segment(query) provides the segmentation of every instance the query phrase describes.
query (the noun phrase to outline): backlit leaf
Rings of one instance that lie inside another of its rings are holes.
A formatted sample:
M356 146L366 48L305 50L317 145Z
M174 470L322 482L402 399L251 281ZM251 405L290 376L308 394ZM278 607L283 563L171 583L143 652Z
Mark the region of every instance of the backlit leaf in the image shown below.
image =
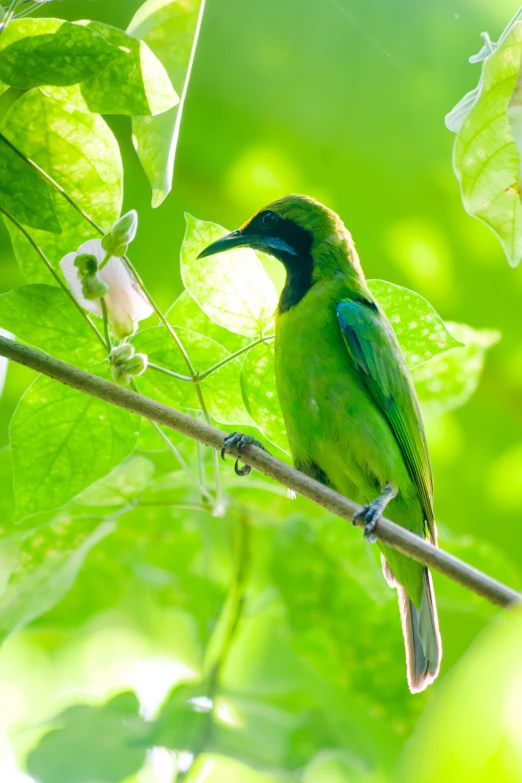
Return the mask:
M21 158L0 138L0 206L14 218L25 225L46 232L60 233L61 228L52 199L52 192L49 186L28 163Z
M436 355L461 344L450 333L441 318L427 300L417 293L406 288L381 280L368 280L368 285L372 293L378 301L392 325L409 368L412 369Z
M251 419L247 412L242 399L239 381L241 366L239 359L233 359L217 370L201 383L201 390L210 413L218 422L234 424L238 423L251 424ZM182 375L188 376L188 368L180 352L165 329L160 326L144 330L133 338L133 343L138 351L146 353L152 362ZM178 333L191 359L196 372L202 372L229 356L229 352L212 339L187 329L177 329ZM198 410L200 406L194 384L186 381L178 380L153 369L148 369L145 379L173 401L175 406Z
M249 351L244 361L241 372L241 387L245 405L256 425L267 438L281 449L288 452L289 448L285 425L280 407L275 384L274 353L274 343L267 344L261 343Z
M181 99L177 106L154 118L133 117L133 142L153 190L152 207L158 207L171 190L174 162L179 133L184 100L188 86L192 62L195 52L204 5L203 0L147 0L137 11L127 30L129 34L146 42L165 67L173 85Z
M501 242L509 262L513 266L517 266L522 256L522 205L520 200L519 173L520 157L516 146L522 144L520 103L519 91L515 89L519 72L522 47L522 23L516 23L499 46L484 60L479 94L461 126L455 141L454 156L454 168L461 187L463 203L467 212L483 221L496 233Z
M77 111L45 96L38 88L26 93L13 104L4 118L1 127L4 134L26 155L37 163L63 187L72 199L107 231L120 214L122 199L122 164L118 145L110 129L101 117ZM61 194L53 190L51 196L53 207L62 229L60 236L54 236L42 231L33 231L32 235L55 267L63 256L76 249L85 241L99 236L95 229L69 204ZM39 256L15 227L8 223L16 256L25 275L31 282L51 283L52 279ZM39 182L43 180L34 172Z
M198 260L198 254L213 242L227 233L226 229L214 223L199 220L186 214L187 227L181 254L181 272L185 287L208 316L217 323L233 332L252 337L257 337L272 324L277 302L277 295L273 284L254 251L248 248L240 248Z
M86 27L103 37L108 43L119 49L120 56L101 73L76 85L65 87L45 87L45 93L81 111L104 114L147 115L155 115L168 110L177 104L179 100L163 66L145 43L137 40L118 28L95 21L83 21L76 24Z
M434 358L415 369L412 374L418 397L425 415L440 415L445 412L464 405L476 390L478 385L484 364L486 351L500 339L500 333L494 330L476 330L466 325L449 323L450 331L463 343L463 347L458 347Z
M18 513L20 517L61 506L88 486L107 474L134 449L139 429L139 419L129 412L63 385L45 376L39 376L23 395L12 419L10 429L15 489Z
M40 284L33 284L20 287L0 296L0 326L15 334L18 339L42 349L55 356L80 365L105 361L107 353L91 328L74 305L61 288Z
M28 89L40 85L72 85L94 76L105 69L114 60L122 57L122 52L90 29L58 19L21 19L11 21L0 39L0 79L8 85L21 89Z

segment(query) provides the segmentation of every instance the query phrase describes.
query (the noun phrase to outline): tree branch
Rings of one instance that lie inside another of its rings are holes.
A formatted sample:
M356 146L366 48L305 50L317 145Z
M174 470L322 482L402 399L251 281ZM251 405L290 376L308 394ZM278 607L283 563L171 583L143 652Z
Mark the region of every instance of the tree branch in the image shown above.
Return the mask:
M221 450L225 433L202 421L184 414L135 392L124 388L41 352L0 336L0 355L48 376L73 388L131 411L152 421L170 428L216 450ZM471 566L465 562L432 545L427 541L390 521L383 518L378 523L374 533L384 543L441 573L502 608L522 601L522 595ZM254 446L247 446L239 453L232 450L242 461L282 484L348 521L352 521L360 506L332 490ZM358 525L363 528L364 523L360 521Z

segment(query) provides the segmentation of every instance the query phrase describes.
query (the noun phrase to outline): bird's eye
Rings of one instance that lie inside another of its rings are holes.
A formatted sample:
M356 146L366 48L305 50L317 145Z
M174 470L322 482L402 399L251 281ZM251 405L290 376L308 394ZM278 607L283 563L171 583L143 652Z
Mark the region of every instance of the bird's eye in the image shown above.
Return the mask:
M268 211L263 213L261 217L261 224L263 227L268 229L273 227L279 220L279 215L274 212Z

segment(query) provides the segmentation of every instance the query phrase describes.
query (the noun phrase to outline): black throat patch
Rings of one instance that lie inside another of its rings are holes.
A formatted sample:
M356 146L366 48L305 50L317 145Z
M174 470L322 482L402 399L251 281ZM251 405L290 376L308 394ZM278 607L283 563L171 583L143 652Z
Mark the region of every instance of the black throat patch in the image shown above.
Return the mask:
M251 226L253 232L263 235L280 238L295 251L296 255L284 250L270 249L271 254L284 264L286 272L286 282L280 297L278 309L281 314L299 303L312 286L313 261L311 251L313 240L312 234L290 219L280 219L272 226L265 228L263 222L264 213L259 213Z

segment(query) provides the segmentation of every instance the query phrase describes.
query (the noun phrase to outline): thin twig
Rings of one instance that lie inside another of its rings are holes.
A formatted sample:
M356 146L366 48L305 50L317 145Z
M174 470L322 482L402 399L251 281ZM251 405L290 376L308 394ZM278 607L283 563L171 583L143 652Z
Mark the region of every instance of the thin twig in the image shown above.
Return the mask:
M44 263L50 273L75 306L75 307L85 319L104 347L106 347L104 338L94 323L76 299L70 290L65 284L53 267L51 263L42 250L30 234L21 223L0 206L0 212L4 214L23 234Z
M194 383L194 378L191 376L186 376L175 372L155 363L149 362L148 364L148 368L155 371L165 374L177 380L184 382Z
M12 0L11 4L7 10L2 23L0 27L0 36L7 27L9 23L13 17L15 11L19 0Z
M0 355L44 374L71 387L128 410L183 434L217 450L222 448L225 433L210 425L108 381L41 352L0 336ZM499 606L506 607L522 601L521 594L483 573L456 557L434 546L424 539L382 517L376 525L375 534L384 543L443 574ZM359 505L277 459L255 446L250 445L243 448L240 455L236 449L231 449L231 453L241 457L242 461L289 488L350 522L361 509ZM364 527L363 519L356 519L358 527Z
M110 352L112 347L111 339L109 329L109 321L108 317L107 306L104 297L100 297L100 303L102 311L104 332L107 351Z
M240 349L229 355L208 369L198 374L195 379L195 383L200 383L216 371L234 359L262 343L267 343L272 341L275 339L275 335L270 335L266 336L262 336Z

